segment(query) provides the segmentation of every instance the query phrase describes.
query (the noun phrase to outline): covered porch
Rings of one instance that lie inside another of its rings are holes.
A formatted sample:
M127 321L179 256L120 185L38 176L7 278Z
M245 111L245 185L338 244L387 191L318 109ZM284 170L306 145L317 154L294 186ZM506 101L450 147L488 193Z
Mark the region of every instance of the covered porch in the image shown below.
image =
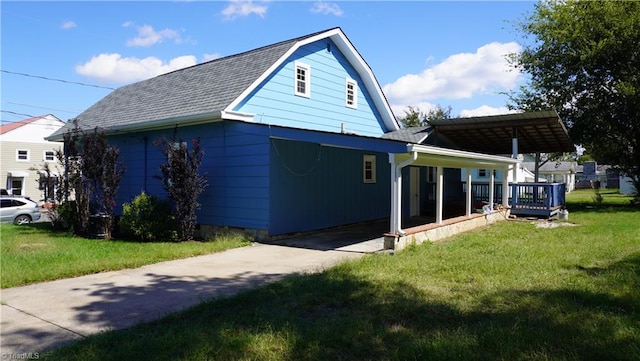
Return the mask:
M399 249L410 243L420 243L425 240L436 240L461 231L475 228L488 222L494 222L508 215L509 203L508 193L501 193L500 208L495 210L491 207L480 214L474 204L473 192L465 190L473 189L471 169L490 169L488 199L495 199L496 179L494 170L501 170L501 184L508 184L510 174L514 174L519 161L512 158L408 143L406 153L390 153L389 158L391 166L391 210L389 226L389 232L385 234L385 248ZM428 200L434 202L433 215L422 207L424 185L427 180L433 184L433 192L429 192ZM461 169L466 169L466 182L446 181L445 173L453 173L454 179ZM408 185L403 185L406 176ZM427 172L420 172L421 167ZM450 212L444 212L448 208Z

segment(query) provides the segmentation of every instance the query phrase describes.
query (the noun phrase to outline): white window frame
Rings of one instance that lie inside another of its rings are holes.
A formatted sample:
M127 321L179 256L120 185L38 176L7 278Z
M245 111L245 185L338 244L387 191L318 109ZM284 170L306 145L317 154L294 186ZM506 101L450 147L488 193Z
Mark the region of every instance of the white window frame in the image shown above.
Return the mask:
M350 108L357 109L358 103L358 86L357 81L352 79L348 78L345 81L345 106ZM352 98L350 102L350 98L349 100L350 95ZM348 87L352 87L351 89Z
M46 162L55 162L56 158L55 155L55 151L51 150L44 150L43 153L43 161ZM51 159L48 159L47 156L49 152L51 155Z
M16 152L16 161L19 162L29 162L30 160L30 151L27 149L17 149ZM26 159L21 159L20 156L21 156L20 153L22 152L26 152Z
M365 154L363 157L363 183L376 183L376 156L374 155Z
M310 79L311 75L311 69L310 65L304 63L298 62L294 62L294 95L310 98L310 91L311 83ZM304 79L299 81L298 77L298 71L300 70L304 71ZM304 85L304 92L299 91L299 87L298 86L301 81Z

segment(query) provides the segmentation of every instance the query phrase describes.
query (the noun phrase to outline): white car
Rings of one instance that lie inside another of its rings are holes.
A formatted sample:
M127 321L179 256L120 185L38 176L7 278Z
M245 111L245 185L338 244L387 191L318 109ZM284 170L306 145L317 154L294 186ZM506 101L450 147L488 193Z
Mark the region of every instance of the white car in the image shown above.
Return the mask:
M0 221L5 222L12 222L18 225L29 223L39 220L41 216L40 208L37 203L26 197L16 196L10 196L2 195L0 198Z

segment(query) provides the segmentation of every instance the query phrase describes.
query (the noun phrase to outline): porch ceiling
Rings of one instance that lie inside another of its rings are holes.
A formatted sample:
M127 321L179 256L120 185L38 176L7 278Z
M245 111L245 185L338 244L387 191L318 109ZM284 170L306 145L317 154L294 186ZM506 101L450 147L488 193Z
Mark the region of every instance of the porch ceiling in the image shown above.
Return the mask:
M519 153L535 153L574 152L575 147L568 134L567 130L558 115L554 110L480 117L437 120L430 122L438 135L450 140L464 150L489 154L512 154L512 137L517 134Z

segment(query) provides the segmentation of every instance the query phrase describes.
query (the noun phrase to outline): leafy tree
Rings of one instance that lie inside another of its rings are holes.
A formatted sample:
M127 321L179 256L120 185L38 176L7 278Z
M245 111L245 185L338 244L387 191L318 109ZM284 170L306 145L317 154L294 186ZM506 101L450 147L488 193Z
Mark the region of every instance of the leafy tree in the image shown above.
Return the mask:
M537 4L533 12L516 26L526 39L533 39L520 53L511 55L512 64L530 75L530 82L516 93L511 94L511 108L526 110L556 109L566 124L573 141L583 146L597 161L615 166L631 177L636 189L640 191L640 46L640 1L568 1L542 1Z
M197 199L207 186L206 176L199 174L199 169L204 155L199 138L192 139L190 152L182 138L177 138L177 127L171 140L164 137L155 141L156 146L160 147L166 161L165 164L160 165L161 176L156 176L161 182L169 198L174 202L176 218L179 226L178 235L178 241L184 241L191 240L194 235L197 218L195 212L200 206Z
M432 109L425 113L420 110L416 107L409 106L405 111L405 116L398 119L402 127L406 128L411 127L424 126L428 125L431 120L447 119L451 118L451 113L452 109L449 105L446 109L438 105L436 108Z
M405 112L405 116L399 119L399 121L403 127L407 128L408 127L424 126L428 125L431 120L447 119L451 118L452 107L443 108L439 105L432 109L426 112L421 111L416 107L409 106Z

